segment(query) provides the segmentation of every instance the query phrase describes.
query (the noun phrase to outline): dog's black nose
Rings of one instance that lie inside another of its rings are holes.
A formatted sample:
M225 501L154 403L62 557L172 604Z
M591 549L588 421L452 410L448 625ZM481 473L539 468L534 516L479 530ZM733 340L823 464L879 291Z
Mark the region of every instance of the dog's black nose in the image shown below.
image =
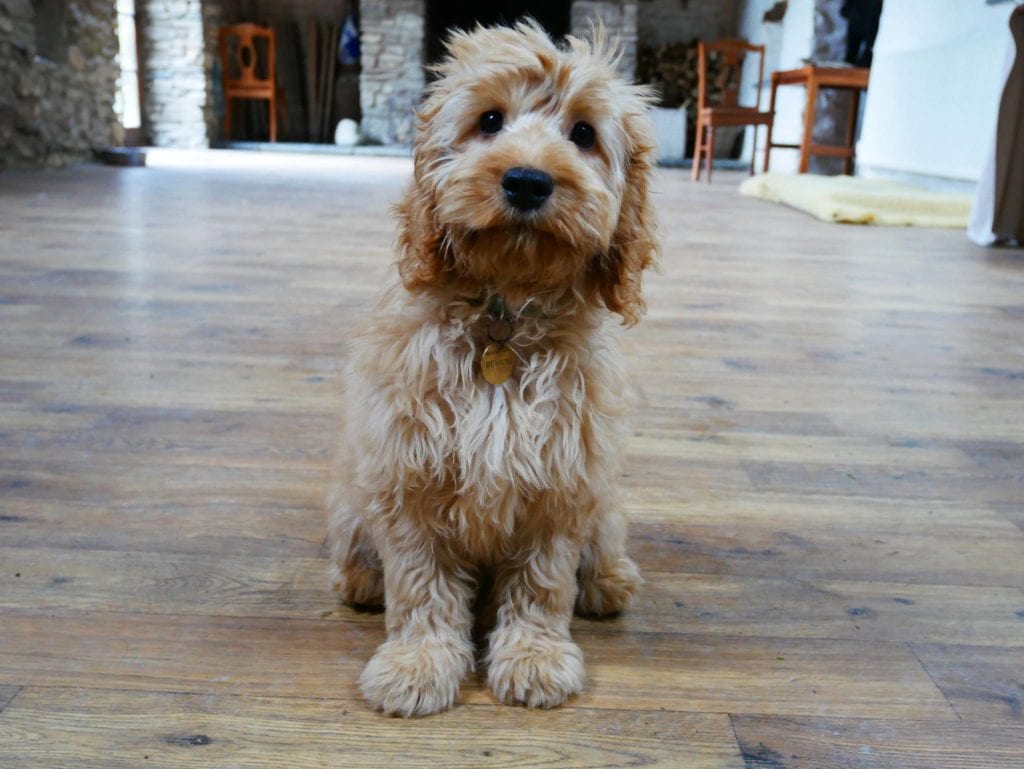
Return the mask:
M539 208L551 195L554 189L554 183L550 175L540 170L532 168L515 167L506 172L502 179L501 185L510 204L521 211L529 211Z

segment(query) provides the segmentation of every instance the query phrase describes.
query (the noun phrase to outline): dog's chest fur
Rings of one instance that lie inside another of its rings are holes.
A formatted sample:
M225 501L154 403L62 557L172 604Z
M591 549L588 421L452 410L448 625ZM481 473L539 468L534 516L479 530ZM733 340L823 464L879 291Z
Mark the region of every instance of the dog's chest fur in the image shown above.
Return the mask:
M453 480L461 497L467 497L481 505L498 505L508 496L533 498L554 488L567 489L574 487L585 473L586 379L589 357L582 338L568 342L543 327L551 321L522 321L508 344L518 358L511 378L498 386L485 381L480 371L480 358L488 342L479 324L468 330L459 323L441 324L437 342L443 348L433 355L433 385L423 392L425 409L435 405L446 417L442 428L433 435L443 454L446 474Z
M595 338L593 321L559 324L557 320L532 319L519 322L509 344L519 357L513 376L502 385L491 385L480 374L479 359L487 340L480 319L437 318L406 328L408 337L389 346L396 358L389 373L370 397L373 407L357 419L366 419L376 449L365 456L363 479L383 491L389 487L398 491L407 509L409 501L433 523L487 542L510 537L524 514L564 515L567 509L585 508L597 483L605 484L605 464L616 459L616 416L621 407L621 375L614 351ZM376 350L374 365L390 353Z

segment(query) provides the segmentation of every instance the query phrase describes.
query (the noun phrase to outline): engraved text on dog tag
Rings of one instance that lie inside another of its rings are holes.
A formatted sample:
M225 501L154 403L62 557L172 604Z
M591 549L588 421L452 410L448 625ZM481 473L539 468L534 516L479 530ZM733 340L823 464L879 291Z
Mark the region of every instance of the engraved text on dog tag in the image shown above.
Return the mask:
M481 360L481 369L485 379L492 384L499 385L506 381L513 372L516 360L516 356L513 350L500 343L492 343L485 348Z

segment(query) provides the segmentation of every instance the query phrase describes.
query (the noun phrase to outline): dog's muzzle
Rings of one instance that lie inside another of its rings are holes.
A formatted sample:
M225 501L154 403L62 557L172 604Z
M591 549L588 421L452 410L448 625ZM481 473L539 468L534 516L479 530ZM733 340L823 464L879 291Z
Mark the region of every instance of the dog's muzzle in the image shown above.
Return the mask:
M541 207L554 191L554 183L552 177L543 171L532 168L515 167L507 171L502 178L501 185L510 204L520 211L531 211Z

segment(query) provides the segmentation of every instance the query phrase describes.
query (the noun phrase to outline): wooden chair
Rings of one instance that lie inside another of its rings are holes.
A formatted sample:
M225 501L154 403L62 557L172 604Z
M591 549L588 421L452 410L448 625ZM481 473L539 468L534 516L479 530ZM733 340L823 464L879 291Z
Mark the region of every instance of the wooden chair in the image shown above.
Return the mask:
M277 142L277 94L275 70L275 41L273 29L249 23L243 23L220 28L219 33L219 44L225 105L224 122L225 139L231 141L233 101L240 99L266 100L268 104L269 136L271 142ZM266 56L261 61L261 47Z
M753 45L741 39L724 39L715 42L698 44L698 99L695 144L692 175L694 182L700 178L702 157L706 159L707 181L711 181L715 128L721 126L740 126L753 125L755 134L759 125L772 126L773 112L761 112L758 106L746 107L739 105L739 89L743 60L748 53L758 54L757 100L756 105L760 104L762 83L764 78L764 65L765 47ZM717 54L719 67L715 82L721 95L720 103L709 104L708 60L711 53ZM751 164L751 173L755 172L753 158Z

